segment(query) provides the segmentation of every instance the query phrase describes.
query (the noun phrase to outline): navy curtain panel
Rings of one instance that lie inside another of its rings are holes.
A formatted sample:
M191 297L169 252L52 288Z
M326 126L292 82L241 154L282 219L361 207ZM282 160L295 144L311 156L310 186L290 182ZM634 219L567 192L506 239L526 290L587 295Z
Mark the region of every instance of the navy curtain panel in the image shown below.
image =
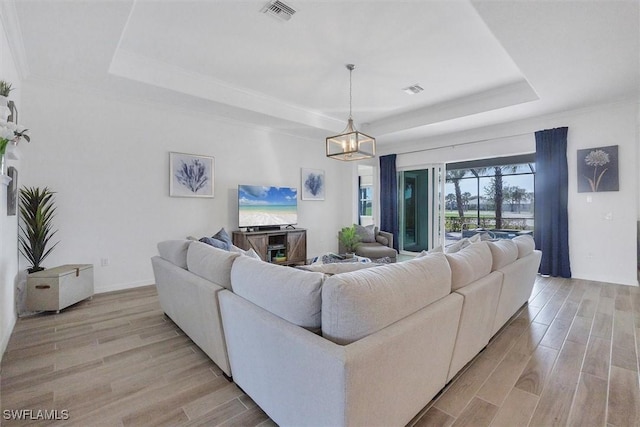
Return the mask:
M542 250L542 258L539 270L540 274L568 278L572 277L569 260L568 219L567 203L568 197L567 137L567 136L568 127L551 129L535 132L536 148L536 166L534 204L535 221L534 236L536 244L536 249Z
M380 157L380 208L381 212L380 225L380 230L389 232L393 234L394 249L398 250L398 236L399 232L398 219L397 175L396 170L396 155L393 154Z

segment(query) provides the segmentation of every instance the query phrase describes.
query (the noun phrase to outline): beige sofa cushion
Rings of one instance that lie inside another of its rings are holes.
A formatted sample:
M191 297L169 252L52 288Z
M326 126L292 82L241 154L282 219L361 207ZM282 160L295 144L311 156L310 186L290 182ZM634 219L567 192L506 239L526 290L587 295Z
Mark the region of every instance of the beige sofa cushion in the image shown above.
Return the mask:
M445 255L451 269L452 275L452 290L456 290L465 286L484 276L488 275L491 271L492 265L492 254L487 242L479 242L470 245L454 253L448 253Z
M231 280L234 293L280 317L296 325L310 329L319 329L321 320L321 293L324 274L317 272L310 272L264 262L250 257L241 257L235 261L231 270Z
M169 240L160 242L157 244L158 252L162 258L183 269L187 269L187 250L191 242L192 241L184 239L186 240Z
M518 257L518 247L511 239L503 239L493 242L487 242L491 251L493 259L492 271L498 270L506 265L514 262Z
M318 272L329 275L332 275L361 270L364 269L384 265L380 264L371 262L364 263L360 262L354 262L352 263L340 263L318 264L299 266L296 268L300 269L313 272Z
M191 242L187 251L187 264L189 271L197 275L228 289L231 289L230 273L232 264L236 258L240 257L240 254L219 249L201 242Z
M395 322L448 295L451 291L451 271L443 254L434 254L407 261L333 276L326 279L322 292L322 333L324 337L338 344L348 344L382 329Z
M512 239L514 243L516 243L518 250L518 259L522 258L532 253L535 248L535 242L532 236L528 235L522 235L516 237Z

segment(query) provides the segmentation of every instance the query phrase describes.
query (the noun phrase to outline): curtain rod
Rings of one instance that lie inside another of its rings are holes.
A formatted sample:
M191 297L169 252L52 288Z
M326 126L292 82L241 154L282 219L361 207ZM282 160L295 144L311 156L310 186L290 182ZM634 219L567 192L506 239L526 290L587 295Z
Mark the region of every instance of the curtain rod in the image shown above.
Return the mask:
M467 145L474 144L496 140L524 136L533 135L535 132L528 132L524 133L497 137L465 142L442 146L409 151L403 152L399 152L396 154L411 154L429 151L440 149L451 148L455 148L459 146L463 146Z

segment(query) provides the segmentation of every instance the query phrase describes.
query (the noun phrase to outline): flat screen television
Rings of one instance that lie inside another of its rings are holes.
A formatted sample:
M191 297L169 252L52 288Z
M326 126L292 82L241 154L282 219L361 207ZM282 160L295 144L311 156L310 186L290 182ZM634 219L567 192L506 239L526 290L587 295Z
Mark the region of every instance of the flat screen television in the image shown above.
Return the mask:
M289 187L238 185L238 198L239 228L245 228L261 229L297 224L297 189Z

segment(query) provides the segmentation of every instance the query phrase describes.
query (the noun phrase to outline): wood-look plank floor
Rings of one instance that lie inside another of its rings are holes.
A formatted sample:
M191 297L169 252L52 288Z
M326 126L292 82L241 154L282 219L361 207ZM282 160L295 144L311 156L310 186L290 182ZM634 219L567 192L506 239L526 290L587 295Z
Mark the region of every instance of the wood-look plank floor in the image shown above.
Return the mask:
M572 426L628 427L640 426L640 395L638 355L640 351L640 288L579 280L538 277L528 305L524 306L490 342L488 346L449 383L445 388L410 424L416 427L433 426L515 427Z
M177 425L230 426L264 426L275 425L255 403L223 375L220 370L160 309L155 288L151 286L99 295L56 314L39 315L18 320L2 362L0 374L0 425L141 426ZM640 389L638 379L638 354L640 350L640 289L594 282L539 277L529 303L518 312L479 355L452 380L443 391L413 419L411 426L640 426ZM47 421L6 419L7 411L32 410L30 415L35 419L39 410L46 410L67 420Z

